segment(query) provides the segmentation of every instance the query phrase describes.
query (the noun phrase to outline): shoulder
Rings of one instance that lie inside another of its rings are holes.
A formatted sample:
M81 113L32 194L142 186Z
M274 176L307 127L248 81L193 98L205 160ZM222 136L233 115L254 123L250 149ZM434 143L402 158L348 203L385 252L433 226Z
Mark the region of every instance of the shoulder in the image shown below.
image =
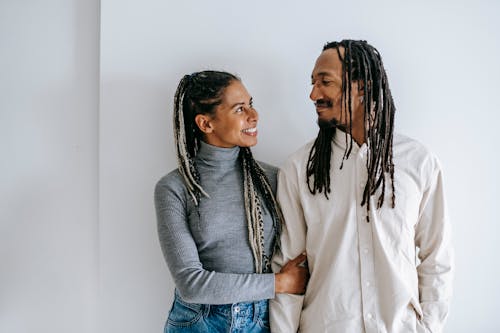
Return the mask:
M277 174L279 169L275 166L261 161L257 161L258 163L262 168L268 177L276 177Z
M307 167L307 163L310 151L314 143L315 139L308 142L291 154L290 154L281 168L279 172L290 172L295 170L295 172L299 172Z
M439 163L437 156L426 146L417 140L404 135L398 133L394 133L393 140L393 148L394 156L399 159L403 159L416 164L421 165L427 163Z
M393 156L395 169L412 175L424 184L429 184L435 177L441 173L441 164L437 156L426 146L417 140L400 134L395 133L393 139Z
M270 184L273 189L273 191L275 191L277 183L277 177L279 169L277 167L267 163L259 161L257 161L257 162L264 171L266 175L269 180Z
M180 198L185 197L186 189L183 179L178 169L175 169L170 172L161 178L159 180L156 184L155 189L155 199L158 200L166 196L176 196Z

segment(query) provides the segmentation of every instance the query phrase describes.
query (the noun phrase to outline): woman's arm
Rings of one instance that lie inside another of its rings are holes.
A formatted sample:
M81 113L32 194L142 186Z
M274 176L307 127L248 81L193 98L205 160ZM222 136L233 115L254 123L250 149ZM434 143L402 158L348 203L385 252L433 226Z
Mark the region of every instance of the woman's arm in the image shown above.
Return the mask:
M274 274L256 274L252 273L246 274L223 273L204 270L199 258L197 248L190 231L186 213L187 199L183 183L175 172L162 179L155 188L155 202L159 237L162 250L177 289L183 299L187 302L209 304L224 304L274 298L275 290L289 293L302 292L305 286L303 267L297 266L303 259L277 274L277 280Z

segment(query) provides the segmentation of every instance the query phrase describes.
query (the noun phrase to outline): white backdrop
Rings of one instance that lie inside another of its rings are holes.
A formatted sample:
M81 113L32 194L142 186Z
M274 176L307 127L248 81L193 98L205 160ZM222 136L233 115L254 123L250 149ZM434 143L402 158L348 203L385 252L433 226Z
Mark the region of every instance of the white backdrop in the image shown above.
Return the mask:
M98 21L98 1L75 0L27 1L9 2L0 0L0 143L2 158L0 165L0 332L113 332L161 332L171 301L173 286L158 244L152 192L157 179L175 167L171 119L174 90L183 74L204 69L221 69L239 74L252 95L260 115L259 144L253 149L257 158L280 166L291 152L316 135L314 108L309 100L310 72L324 42L345 38L365 39L378 48L384 58L397 108L396 130L422 141L440 157L444 169L450 214L453 226L457 265L454 297L446 332L500 332L495 310L500 307L499 260L495 257L500 250L498 206L500 159L493 146L500 118L497 104L500 50L500 3L492 1L423 1L411 4L395 1L275 1L236 2L230 1L101 0L101 25ZM94 324L94 314L99 314L98 330ZM100 79L98 56L100 43Z
M99 4L97 0L32 0L14 1L0 0L0 333L25 333L29 332L58 333L68 332L75 333L95 332L95 310L97 303L98 233L98 72Z
M103 286L104 332L153 332L161 329L170 305L173 285L161 255L156 237L152 192L155 181L176 166L171 122L173 94L182 74L209 68L227 70L239 74L253 96L260 115L259 143L254 150L259 159L281 165L288 154L316 135L315 112L308 96L310 89L310 74L315 60L326 41L344 38L366 39L378 48L384 58L397 108L396 130L420 140L438 154L443 164L457 256L455 291L447 332L499 332L500 325L495 318L499 306L500 284L496 281L500 270L495 254L499 251L500 220L494 207L498 205L500 160L494 149L496 129L500 119L497 106L500 48L498 15L500 11L499 3L450 1L409 3L398 1L281 1L140 1L102 0L101 61L101 275Z

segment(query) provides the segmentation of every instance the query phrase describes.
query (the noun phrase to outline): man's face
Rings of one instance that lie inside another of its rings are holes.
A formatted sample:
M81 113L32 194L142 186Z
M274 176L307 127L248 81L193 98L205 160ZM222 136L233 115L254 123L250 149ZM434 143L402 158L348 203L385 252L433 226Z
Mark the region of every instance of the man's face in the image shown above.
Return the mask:
M320 126L327 124L336 126L344 130L348 125L349 120L347 118L342 101L342 62L339 56L337 49L327 49L321 53L316 62L311 76L312 84L312 89L310 95L311 100L314 102L318 116L318 122ZM352 98L353 122L359 116L357 111L360 105L359 98L358 86L357 82L353 82L352 87ZM339 48L340 54L343 55L343 48Z

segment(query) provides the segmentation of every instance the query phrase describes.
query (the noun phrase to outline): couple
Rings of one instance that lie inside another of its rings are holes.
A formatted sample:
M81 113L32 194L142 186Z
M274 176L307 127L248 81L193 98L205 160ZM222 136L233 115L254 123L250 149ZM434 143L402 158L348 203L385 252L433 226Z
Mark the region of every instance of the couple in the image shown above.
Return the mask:
M326 43L313 68L311 99L315 104L320 128L317 138L294 153L278 173L275 167L255 161L249 148L257 143L257 113L252 104L252 98L238 78L228 73L207 71L184 76L177 89L174 105L174 126L178 163L178 168L160 180L154 190L160 243L176 287L174 302L164 332L302 332L311 333L334 332L442 332L451 295L452 253L449 222L446 214L440 165L436 157L412 139L393 134L395 109L381 57L376 49L364 41L344 40Z

